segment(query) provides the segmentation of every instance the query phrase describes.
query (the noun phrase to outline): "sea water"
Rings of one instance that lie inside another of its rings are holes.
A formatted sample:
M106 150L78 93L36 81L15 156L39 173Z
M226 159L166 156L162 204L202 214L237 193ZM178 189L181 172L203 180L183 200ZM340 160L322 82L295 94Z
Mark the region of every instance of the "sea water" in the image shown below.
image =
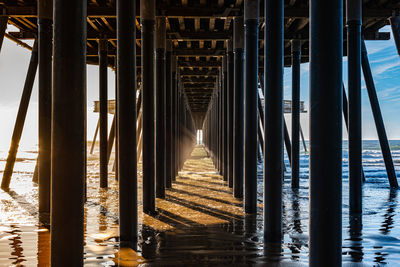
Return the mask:
M164 262L173 259L174 265L212 264L220 265L233 264L264 264L271 261L286 266L308 266L309 202L309 153L302 151L300 159L300 188L296 191L291 190L290 167L287 156L285 156L286 169L283 192L283 225L284 237L281 251L272 257L266 256L264 251L262 214L263 188L262 161L259 162L258 191L259 210L256 216L233 221L227 224L193 228L167 235L155 231L151 233L140 228L141 233L148 238L140 240L136 265L143 261L147 264ZM386 264L390 266L400 266L400 230L399 191L390 189L383 160L378 141L363 141L363 166L366 180L363 186L363 206L362 227L351 234L348 210L348 157L347 142L343 142L343 167L342 244L343 264L351 266L378 266ZM14 264L46 266L49 262L49 231L37 224L37 186L31 182L37 156L36 148L20 150L16 162L10 191L6 193L0 190L0 267ZM85 265L90 266L106 265L111 266L115 265L115 253L118 249L118 237L106 238L100 236L109 233L117 233L118 215L118 206L117 183L110 177L110 189L106 192L98 189L98 151L93 155L88 155L88 201L85 206ZM400 141L391 140L390 145L397 174L400 175ZM0 152L0 170L4 170L7 151ZM193 244L184 250L181 244ZM198 244L204 247L201 251ZM179 262L184 258L185 262Z

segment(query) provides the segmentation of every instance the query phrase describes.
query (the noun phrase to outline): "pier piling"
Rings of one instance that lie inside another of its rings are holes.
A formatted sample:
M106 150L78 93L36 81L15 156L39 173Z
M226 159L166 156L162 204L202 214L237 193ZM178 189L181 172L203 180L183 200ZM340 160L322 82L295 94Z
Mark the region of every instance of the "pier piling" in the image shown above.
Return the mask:
M244 125L244 184L245 182L244 192L245 197L244 204L246 213L256 213L257 209L257 148L258 122L257 109L258 87L258 42L259 36L258 32L259 20L259 13L260 5L259 0L244 0L244 23L245 41L244 50L245 56L244 71L244 103L245 101L244 110L245 108L244 115L245 120Z
M291 168L292 188L299 188L299 163L300 155L299 151L300 147L300 73L301 51L301 41L296 39L291 41L291 47L292 69L292 99L291 122L292 126L291 134L292 138L291 139L292 143L291 148Z
M156 149L157 153L155 154L156 158L155 170L156 182L156 197L161 198L165 198L166 170L166 136L165 132L166 116L166 75L166 18L161 16L156 18L156 36L155 40L156 46L156 62L155 71L156 105L155 107L156 111Z
M135 20L136 10L136 1L129 1L117 0L116 6L117 14L117 99L117 139L117 155L118 161L117 165L119 186L119 224L120 246L137 249L138 231L137 169L137 153L136 130L137 115L136 106L136 28Z
M343 0L324 1L310 0L310 7L310 102L310 225L310 247L309 262L310 266L324 266L328 261L331 266L340 266L342 257L342 67L343 45Z
M361 214L362 210L362 124L362 120L361 116L362 112L361 107L361 38L362 0L347 0L346 4L347 24L347 45L348 67L348 93L349 97L348 101L348 129L349 167L349 197L350 213L354 215Z
M141 49L142 79L142 107L143 141L142 164L143 172L143 211L146 213L155 213L155 116L154 112L155 92L154 70L155 52L155 0L140 0L140 15L142 35Z
M50 224L50 193L51 171L51 123L52 101L52 56L53 40L52 36L53 24L53 0L42 0L38 2L38 12L39 16L38 23L38 87L39 94L38 101L39 106L38 119L38 134L39 144L37 174L39 186L39 206L40 220L45 224Z
M83 0L54 0L54 32L53 67L52 129L51 171L51 266L83 266L84 211L86 165L86 109L86 75L87 1Z
M233 101L234 108L232 109L233 121L233 162L231 163L233 166L233 183L234 197L239 198L243 198L244 178L244 112L244 52L244 24L243 17L236 17L234 20L233 30L234 28L233 37L233 57L234 57L232 81L233 85L228 93L233 95Z
M100 110L99 114L100 122L99 132L100 146L100 188L108 188L108 80L107 68L108 62L108 41L103 37L98 41L99 55L99 102Z
M274 1L267 1L265 5L265 44L264 51L265 57L264 68L265 86L264 91L265 101L264 124L265 141L264 146L264 233L266 243L280 245L282 237L282 200L283 162L283 139L288 144L287 138L284 138L284 126L283 107L283 18L284 1L280 0ZM286 147L289 153L290 147Z
M166 188L171 188L172 186L173 169L172 165L173 161L173 121L172 112L173 108L172 97L173 97L172 90L172 41L167 39L166 44L166 59L165 63L166 67L166 76L165 80L166 84L165 91L165 101L166 105L165 120L165 130L166 136L165 140L166 144L166 176L165 181L166 179Z
M234 169L235 165L234 160L234 138L235 140L234 131L235 115L236 109L235 111L234 92L234 76L235 78L234 69L234 61L233 44L232 40L228 40L227 49L227 103L227 108L228 112L227 117L227 132L228 130L227 137L227 172L225 180L228 181L234 181ZM242 30L242 36L243 34L243 28ZM237 18L233 19L236 21ZM235 32L235 25L234 30Z

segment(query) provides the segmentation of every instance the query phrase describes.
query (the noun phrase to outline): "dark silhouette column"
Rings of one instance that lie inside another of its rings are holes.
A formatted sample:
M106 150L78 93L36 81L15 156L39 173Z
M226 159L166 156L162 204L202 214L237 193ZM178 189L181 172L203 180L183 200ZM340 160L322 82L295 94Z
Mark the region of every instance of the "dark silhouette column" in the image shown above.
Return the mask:
M156 73L156 107L155 105L156 113L156 169L156 197L161 198L165 198L166 169L166 142L165 138L166 108L165 109L166 103L165 99L166 97L166 57L166 17L157 17L156 24Z
M245 41L245 67L244 84L245 120L245 124L244 129L245 133L244 140L244 158L245 204L245 213L256 213L257 209L257 151L258 117L257 110L258 88L258 44L259 8L260 4L258 0L244 0L244 19Z
M177 121L177 66L177 61L176 56L173 55L171 59L172 80L171 85L172 107L172 179L174 182L178 173L177 165L178 159L177 144L178 140Z
M292 114L291 112L292 118L292 129L291 133L292 137L291 154L291 166L292 184L292 188L299 188L299 175L300 141L300 73L301 51L301 40L292 40L291 47L292 55Z
M51 177L51 266L83 266L84 212L86 166L86 69L87 0L55 0L54 5L54 30L53 69L52 128L52 145L51 152L52 158Z
M116 4L117 18L117 93L116 97L117 119L116 137L117 151L117 165L119 188L119 223L120 245L122 247L137 248L138 235L137 230L138 225L137 196L137 156L136 127L137 121L136 98L137 87L136 78L136 25L135 21L136 9L136 1L129 1L117 0Z
M310 266L324 266L328 261L331 266L341 266L342 236L342 101L342 72L343 38L343 0L323 1L311 0L310 13L311 18L310 31L310 141L310 253Z
M227 155L228 147L228 128L227 130L229 114L228 113L228 87L227 83L228 79L227 74L228 76L227 67L227 56L226 54L223 58L222 69L222 89L223 115L222 113L223 121L222 127L223 131L223 149L222 156L223 154L222 160L223 164L222 169L222 174L224 178L224 180L227 180L228 170L228 153Z
M362 120L361 116L362 112L361 107L361 38L362 0L347 0L346 4L347 24L347 45L348 67L348 90L349 94L348 113L348 130L349 138L348 142L349 150L349 189L350 213L353 215L362 214Z
M227 107L228 111L227 122L227 132L228 130L227 137L227 173L226 177L224 177L226 181L232 181L229 184L233 185L234 173L233 174L234 166L234 136L233 131L234 131L233 127L234 123L234 81L234 62L233 45L231 40L228 40L227 65L227 73L228 77L227 86Z
M244 56L243 52L244 44L244 32L243 17L236 17L234 20L233 32L234 66L233 85L230 89L234 99L233 101L234 105L233 111L234 123L233 127L234 135L233 145L234 149L233 154L233 181L234 197L239 198L243 198L244 155L244 89L244 71L243 67L244 61Z
M143 102L142 100L143 145L142 159L143 165L143 211L146 213L151 213L155 212L155 130L154 98L155 94L154 70L155 50L154 40L155 26L155 0L140 0L140 15L142 35L141 51L142 55L141 59L142 63L142 92Z
M39 121L39 130L38 134L39 140L38 167L39 197L39 218L42 223L46 224L50 224L50 192L51 170L51 137L52 83L52 36L53 14L53 1L51 0L38 1L38 12L39 16L38 21L38 65L39 63L38 71L39 111L38 115Z
M100 124L99 130L100 148L100 188L108 188L108 83L107 79L108 53L108 40L103 38L99 40L98 44L99 52L98 50L99 56L99 102L100 110L99 108Z
M264 130L265 135L264 150L264 234L267 243L278 244L282 243L282 194L283 168L284 164L283 159L284 126L283 107L283 30L284 28L283 23L284 19L283 15L284 5L284 0L266 1L265 10L266 17L265 26L265 51L264 74L265 80L264 97L265 95ZM288 155L290 153L290 144L287 148Z
M172 143L173 137L173 128L172 107L173 109L172 100L172 71L171 67L172 67L171 63L172 55L172 41L167 39L166 44L166 90L165 88L166 93L165 97L166 105L166 122L165 126L166 134L166 188L172 188L173 166L173 141Z

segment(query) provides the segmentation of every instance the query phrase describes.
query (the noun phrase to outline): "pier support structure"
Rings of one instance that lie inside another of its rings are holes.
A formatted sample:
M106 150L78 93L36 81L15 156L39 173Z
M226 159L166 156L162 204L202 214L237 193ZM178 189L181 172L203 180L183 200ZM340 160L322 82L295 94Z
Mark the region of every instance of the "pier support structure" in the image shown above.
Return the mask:
M361 107L361 38L362 0L347 0L346 4L347 24L347 45L348 67L348 93L349 97L348 110L348 134L349 138L348 142L349 154L349 207L351 215L360 215L362 212L362 124L362 120L361 116L362 112Z
M299 188L299 170L300 148L300 73L301 51L301 40L292 40L291 44L292 60L292 115L291 113L292 118L291 125L292 123L291 132L292 139L291 152L291 165L292 187L293 189Z
M172 75L171 80L172 78L171 85L172 107L172 162L172 180L175 181L175 179L178 174L178 166L177 168L178 160L178 154L177 150L178 144L178 132L177 127L178 123L177 118L177 103L178 105L177 98L178 93L177 90L177 61L176 56L172 56L171 59L171 67Z
M99 121L100 123L99 128L100 150L100 188L108 188L108 83L107 79L108 55L108 41L103 37L98 41L99 65L99 107L100 105L99 114L100 118Z
M228 91L227 82L227 76L228 74L227 69L228 65L226 55L222 59L222 67L218 77L219 81L221 84L221 125L222 131L221 136L222 134L221 155L221 169L220 173L225 180L227 166L228 162L227 155L227 139L226 139L228 131L227 127L228 123L227 95Z
M245 42L245 67L244 81L245 123L244 130L245 134L244 139L244 165L245 197L244 204L246 213L256 213L257 209L257 151L258 119L257 110L258 88L258 44L259 34L258 30L259 22L259 9L260 5L259 0L244 0L244 20Z
M173 126L172 111L173 107L172 98L172 71L171 67L172 53L172 41L167 39L166 44L166 59L165 64L166 68L166 76L165 81L166 85L165 90L165 98L166 108L165 117L166 149L165 153L166 167L166 175L165 179L166 183L165 185L167 189L172 187L173 168L172 164L173 162L172 157L173 159Z
M117 16L117 91L116 99L117 109L117 124L116 139L118 155L117 154L118 161L117 165L119 186L119 224L120 246L136 249L138 238L137 185L137 153L136 130L137 119L136 100L136 26L135 22L136 10L136 1L129 1L117 0L116 4Z
M227 55L225 55L222 59L222 161L221 176L222 174L224 180L227 180L227 168L228 164L227 145L227 140L228 128L227 130L228 122L227 124L228 118L228 92L227 79L228 81L227 72Z
M51 172L51 266L83 266L84 214L85 183L86 171L86 84L86 70L87 0L56 0L54 4L54 34L53 67L52 125Z
M234 63L233 44L232 40L228 40L227 59L227 114L227 172L225 178L226 181L234 181L234 111L235 113L234 104Z
M244 63L244 55L243 51L244 47L244 26L243 17L236 17L233 22L233 49L234 59L233 80L232 78L233 85L230 92L233 96L233 106L234 106L232 114L234 118L233 121L233 162L233 183L234 197L239 198L243 198L244 154L244 71L243 67Z
M53 17L53 1L51 0L38 1L38 12L39 16L38 23L38 81L39 100L38 125L39 148L38 155L38 173L39 215L39 219L43 224L50 224L50 203L51 169L51 123L52 101L52 53L53 41L52 37Z
M140 15L142 34L141 58L142 70L142 95L143 99L142 103L143 143L142 164L143 172L143 211L146 213L155 213L155 130L155 122L154 105L155 87L154 76L155 44L154 39L155 29L155 0L140 0Z
M22 133L30 100L33 86L37 70L38 62L37 42L36 40L32 51L29 65L26 77L18 111L16 120L13 131L11 143L5 167L1 184L1 188L4 190L8 190L10 184L15 162Z
M161 198L165 198L166 170L166 136L165 132L166 116L166 100L165 102L166 94L166 53L166 18L162 16L156 18L156 36L155 40L156 46L156 65L155 69L156 85L156 107L155 105L156 113L156 149L157 153L155 154L156 158L156 168L155 172L156 178L156 197Z
M342 250L342 67L343 45L343 0L324 1L310 0L310 7L310 91L310 204L310 251L309 258L310 266L322 266L328 262L333 266L341 266Z
M385 165L389 181L390 187L397 188L398 184L396 173L394 167L393 161L389 144L379 103L373 78L372 73L369 62L367 50L363 40L361 51L361 61L362 69L367 90L375 123L378 136Z
M264 131L265 135L264 146L264 234L266 242L270 244L280 244L282 241L282 193L283 171L283 142L284 138L283 131L284 126L283 109L283 22L284 0L277 0L275 1L267 1L265 5L265 47L264 78L265 76L264 89L265 102L264 123ZM289 153L290 147L287 150Z

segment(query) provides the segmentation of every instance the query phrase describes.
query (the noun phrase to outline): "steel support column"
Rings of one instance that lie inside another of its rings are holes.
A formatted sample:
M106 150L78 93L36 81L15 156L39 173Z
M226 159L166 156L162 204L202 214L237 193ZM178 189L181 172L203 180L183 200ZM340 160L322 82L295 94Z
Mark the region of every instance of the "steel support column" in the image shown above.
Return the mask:
M219 170L222 175L223 159L223 152L222 154L223 148L223 94L222 79L223 73L222 66L219 70L219 76L217 77L218 91L218 99L219 119L218 117L219 123ZM189 114L190 112L190 108L188 108Z
M117 90L116 99L117 117L116 138L117 166L119 186L119 224L120 246L135 249L137 248L138 235L137 230L138 225L137 194L137 156L136 127L137 121L136 98L137 85L136 80L136 26L135 22L136 6L136 1L129 1L117 0L116 4L117 18L117 71L116 75L117 81Z
M51 266L83 266L84 211L86 165L86 70L87 0L55 0L54 5L54 31L53 68L52 124L51 173Z
M257 153L258 117L257 110L258 88L258 45L259 7L260 5L259 0L244 0L244 20L245 42L245 68L244 80L245 124L244 129L245 133L244 140L244 170L245 192L245 213L256 213L257 209Z
M34 47L32 52L23 90L17 115L16 121L14 127L11 143L2 179L1 188L5 190L9 190L9 187L19 145L24 125L29 104L31 96L33 85L37 71L38 61L37 42L35 41Z
M52 83L52 36L53 14L53 1L51 0L42 1L38 1L38 12L39 16L38 21L38 63L39 65L38 70L39 84L38 88L39 94L38 131L39 142L38 165L38 180L39 184L38 188L39 202L39 220L45 224L50 224L50 198L51 164L51 137Z
M233 111L234 123L233 128L234 135L233 146L233 183L234 197L239 198L243 198L244 155L244 71L243 67L244 61L244 56L243 52L244 44L244 32L243 17L236 17L234 20L233 32L234 58L234 64L233 85L230 89L232 93L234 106Z
M143 169L143 211L146 213L151 213L155 212L155 132L154 95L155 97L154 65L155 47L154 43L155 23L155 0L140 0L140 15L142 34L141 65L142 63L142 96L143 98L142 105L143 143L143 151L142 155Z
M291 124L292 122L291 133L292 137L291 154L291 166L292 184L292 188L299 188L299 175L300 141L300 73L301 51L301 40L292 40L291 47L292 55L292 114L291 112L292 119Z
M349 156L349 207L351 215L360 215L362 212L362 143L361 92L361 24L362 0L347 0L346 4L347 24L347 45L348 67L348 90L349 94L348 113L348 134L349 138L348 142Z
M222 103L223 101L223 115L222 113L223 119L223 150L222 155L223 153L223 160L222 158L223 163L222 170L223 179L227 181L228 169L228 128L227 130L229 114L228 113L228 87L227 83L228 79L227 74L228 76L227 66L228 68L227 61L227 56L226 54L223 58L222 69L223 67L222 88L223 92L222 96L223 98Z
M172 41L167 39L166 46L166 59L165 63L166 67L166 79L165 77L166 85L165 91L166 93L165 97L166 109L166 118L165 122L166 138L166 178L165 176L166 182L166 188L172 188L173 166L173 135L173 128L172 111L173 107L172 102L172 71L171 67L172 49Z
M281 244L282 240L282 192L283 170L283 142L284 138L283 131L283 41L283 18L284 0L277 0L275 1L267 1L265 7L266 20L265 23L265 44L264 51L265 55L264 70L265 84L264 94L265 98L264 129L265 136L264 149L264 235L267 243ZM290 147L286 149L289 155Z
M99 39L98 45L99 61L99 102L100 110L99 108L100 125L99 129L100 149L100 188L108 188L108 83L107 79L108 53L108 43L107 39Z
M234 172L233 174L234 164L234 135L233 131L234 131L233 127L234 123L234 81L234 63L233 44L231 40L228 40L227 65L227 108L228 112L227 117L227 174L224 178L228 183L233 185L233 179Z
M391 187L398 188L398 183L396 173L394 168L393 161L387 136L380 107L372 74L371 69L369 64L368 55L364 41L362 43L362 55L361 53L362 66L365 82L369 98L374 119L377 131L382 153L384 160L389 182Z
M165 132L166 116L166 66L166 17L157 17L156 22L156 65L155 69L156 85L156 135L156 185L156 197L161 198L165 198L166 170L166 136Z
M316 0L310 0L310 7L310 56L310 166L310 266L322 266L328 263L333 266L341 266L342 236L342 113L342 77L343 33L343 0L324 1Z
M172 79L171 83L172 109L172 127L171 125L172 131L172 142L171 140L172 148L172 180L175 181L178 173L177 164L178 160L177 155L178 157L177 148L178 137L177 124L177 70L177 60L175 56L172 56L171 61Z

